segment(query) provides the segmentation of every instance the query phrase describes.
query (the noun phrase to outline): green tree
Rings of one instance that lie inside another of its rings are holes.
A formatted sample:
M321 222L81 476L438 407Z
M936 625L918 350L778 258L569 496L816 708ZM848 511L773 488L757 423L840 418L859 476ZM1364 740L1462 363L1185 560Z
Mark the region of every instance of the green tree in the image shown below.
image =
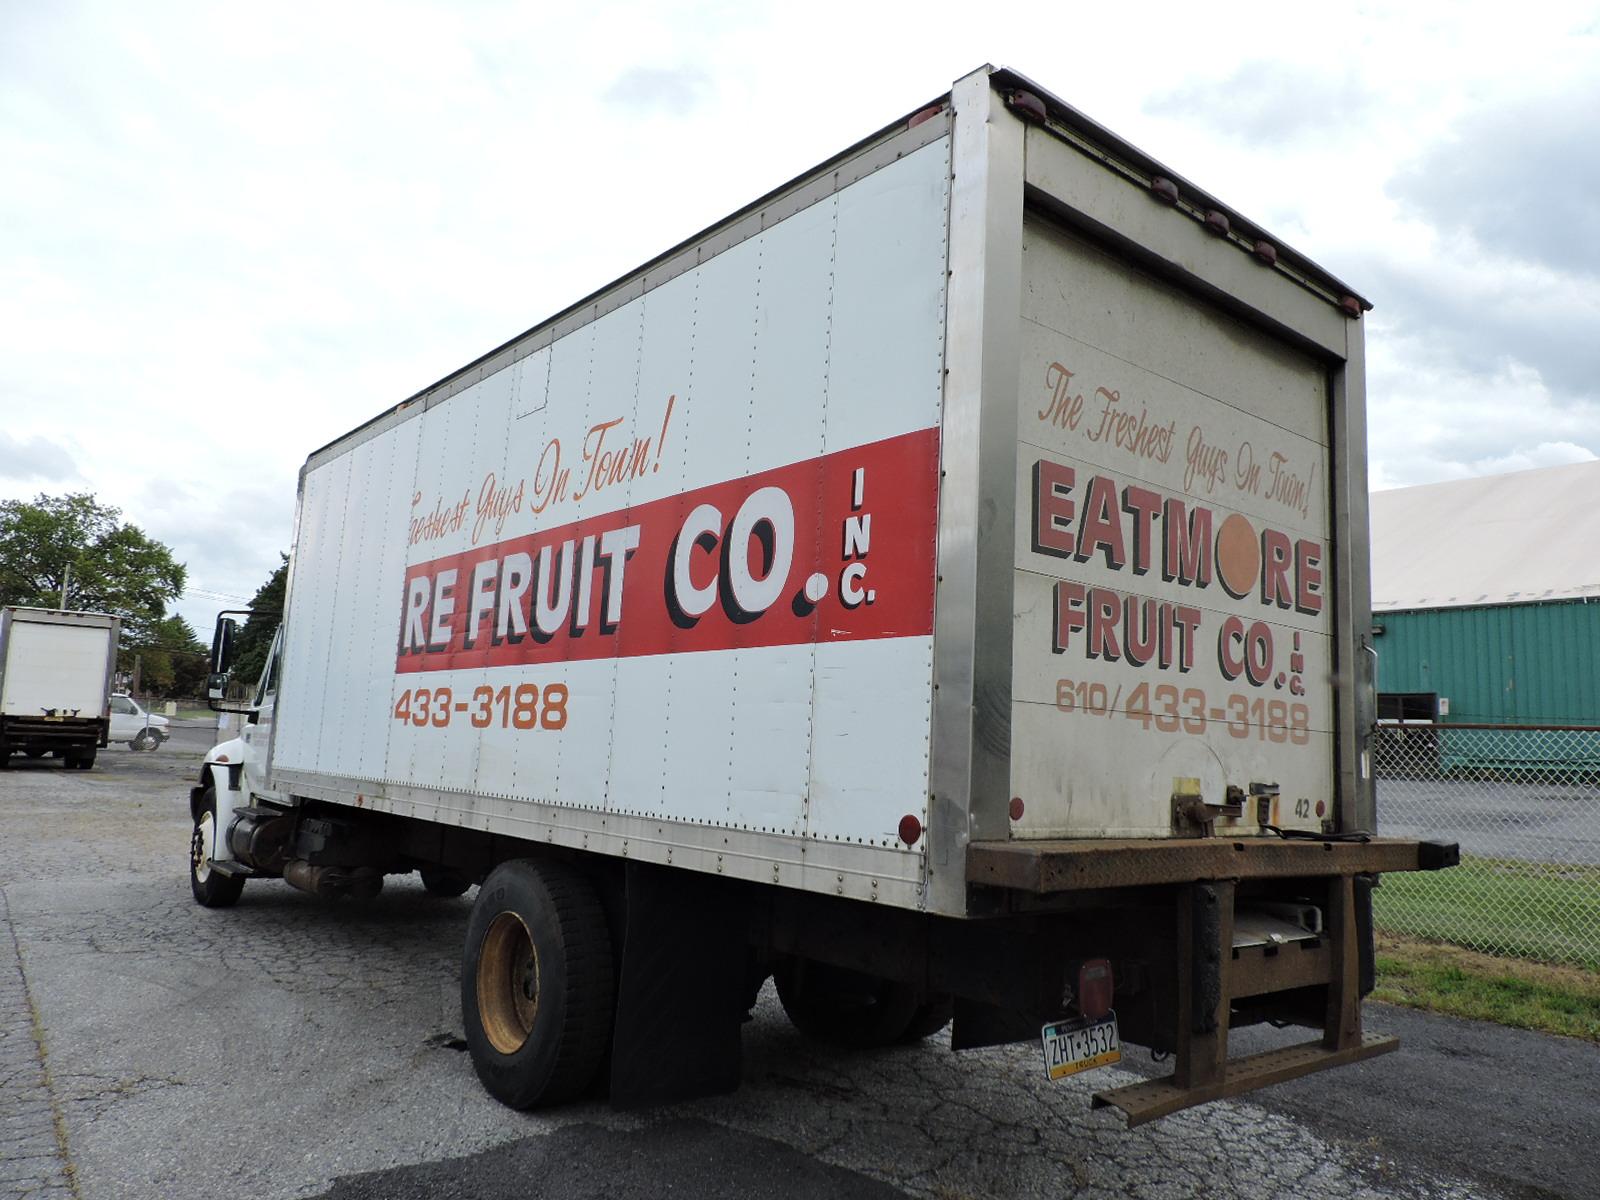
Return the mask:
M66 608L119 614L129 641L154 638L156 628L166 615L166 606L184 590L186 567L175 560L169 548L121 519L120 509L100 504L91 493L54 497L41 494L33 501L0 501L0 604L54 608L60 606L63 583L67 584Z
M203 696L209 668L209 650L182 617L175 615L158 621L150 630L125 637L119 651L118 668L121 673L132 675L137 663L139 678L139 690L148 695L179 696Z
M285 599L288 557L285 553L281 563L258 590L248 606L252 614L241 629L235 643L235 658L231 674L235 681L252 684L260 678L273 635L282 619Z

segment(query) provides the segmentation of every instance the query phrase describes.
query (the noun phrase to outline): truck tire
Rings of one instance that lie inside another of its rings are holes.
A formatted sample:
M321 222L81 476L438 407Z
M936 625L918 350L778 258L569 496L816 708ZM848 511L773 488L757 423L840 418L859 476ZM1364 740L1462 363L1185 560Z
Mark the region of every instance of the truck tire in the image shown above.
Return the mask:
M480 1081L493 1097L515 1110L555 1104L584 1094L604 1061L611 1041L615 1000L613 949L603 907L592 885L577 869L556 860L513 860L499 865L482 884L469 919L461 978L463 1020L471 1057Z
M92 747L85 750L74 750L66 752L64 760L65 766L70 769L87 770L93 767L97 754L97 748Z
M921 1004L913 1014L908 1026L899 1039L902 1044L910 1044L922 1041L942 1031L953 1019L953 999L946 996Z
M423 867L418 869L421 881L428 895L441 898L452 898L462 896L471 886L471 881L463 876L440 867Z
M214 787L208 787L203 794L201 806L195 819L191 842L190 865L191 890L195 900L204 907L213 908L229 907L236 903L242 892L245 881L243 877L223 875L212 868L218 833L216 826L216 803Z
M792 959L780 965L774 974L779 999L792 1024L804 1035L838 1045L859 1049L883 1047L903 1040L920 1010L912 987L826 964Z

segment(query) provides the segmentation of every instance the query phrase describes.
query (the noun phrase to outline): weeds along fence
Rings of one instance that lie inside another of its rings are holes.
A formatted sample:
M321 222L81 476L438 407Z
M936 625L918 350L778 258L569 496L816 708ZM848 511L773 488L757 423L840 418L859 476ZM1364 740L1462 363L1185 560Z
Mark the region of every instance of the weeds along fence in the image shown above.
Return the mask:
M1373 744L1379 828L1386 835L1459 842L1462 865L1448 871L1385 876L1373 902L1378 931L1455 944L1488 953L1600 969L1600 728L1413 723L1380 725Z

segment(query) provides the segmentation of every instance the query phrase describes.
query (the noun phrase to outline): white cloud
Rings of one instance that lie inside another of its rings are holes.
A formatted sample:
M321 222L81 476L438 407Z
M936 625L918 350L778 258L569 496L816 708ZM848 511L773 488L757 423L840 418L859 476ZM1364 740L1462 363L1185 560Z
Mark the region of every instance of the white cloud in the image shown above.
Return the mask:
M79 478L77 466L67 449L52 439L40 435L22 439L0 429L0 485L45 484L69 483Z
M0 411L9 445L35 448L37 478L0 478L0 496L85 485L181 552L197 588L248 597L273 568L290 535L296 472L310 451L935 95L984 60L1014 65L1340 274L1379 304L1369 320L1374 478L1400 484L1599 449L1592 350L1600 303L1589 281L1494 223L1500 209L1449 208L1450 194L1393 187L1411 165L1439 161L1446 183L1477 160L1429 157L1478 128L1517 128L1494 117L1590 96L1600 53L1590 4L1545 5L1510 20L1488 0L1372 8L1240 3L1222 19L1205 6L1033 7L987 11L924 4L915 14L856 3L533 6L518 3L280 4L268 10L153 2L136 6L8 5L0 16L0 229ZM1535 138L1516 169L1553 190L1568 186L1569 164Z

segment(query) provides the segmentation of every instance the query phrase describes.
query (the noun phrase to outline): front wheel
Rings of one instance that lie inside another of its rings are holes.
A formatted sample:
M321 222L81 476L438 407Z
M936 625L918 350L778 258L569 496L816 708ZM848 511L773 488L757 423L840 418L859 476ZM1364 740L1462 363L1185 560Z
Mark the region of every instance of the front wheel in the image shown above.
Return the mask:
M564 862L524 859L501 863L482 884L469 919L461 977L463 1021L474 1067L485 1088L499 1101L517 1110L559 1103L582 1094L597 1074L611 1040L615 1000L613 950L601 901L586 876Z
M191 889L195 900L204 907L217 908L232 906L240 898L245 881L242 877L224 875L214 869L213 865L218 839L215 787L206 787L194 823L191 843L190 866Z
M130 748L136 751L153 751L159 746L161 741L160 736L147 729L141 729L130 743Z

